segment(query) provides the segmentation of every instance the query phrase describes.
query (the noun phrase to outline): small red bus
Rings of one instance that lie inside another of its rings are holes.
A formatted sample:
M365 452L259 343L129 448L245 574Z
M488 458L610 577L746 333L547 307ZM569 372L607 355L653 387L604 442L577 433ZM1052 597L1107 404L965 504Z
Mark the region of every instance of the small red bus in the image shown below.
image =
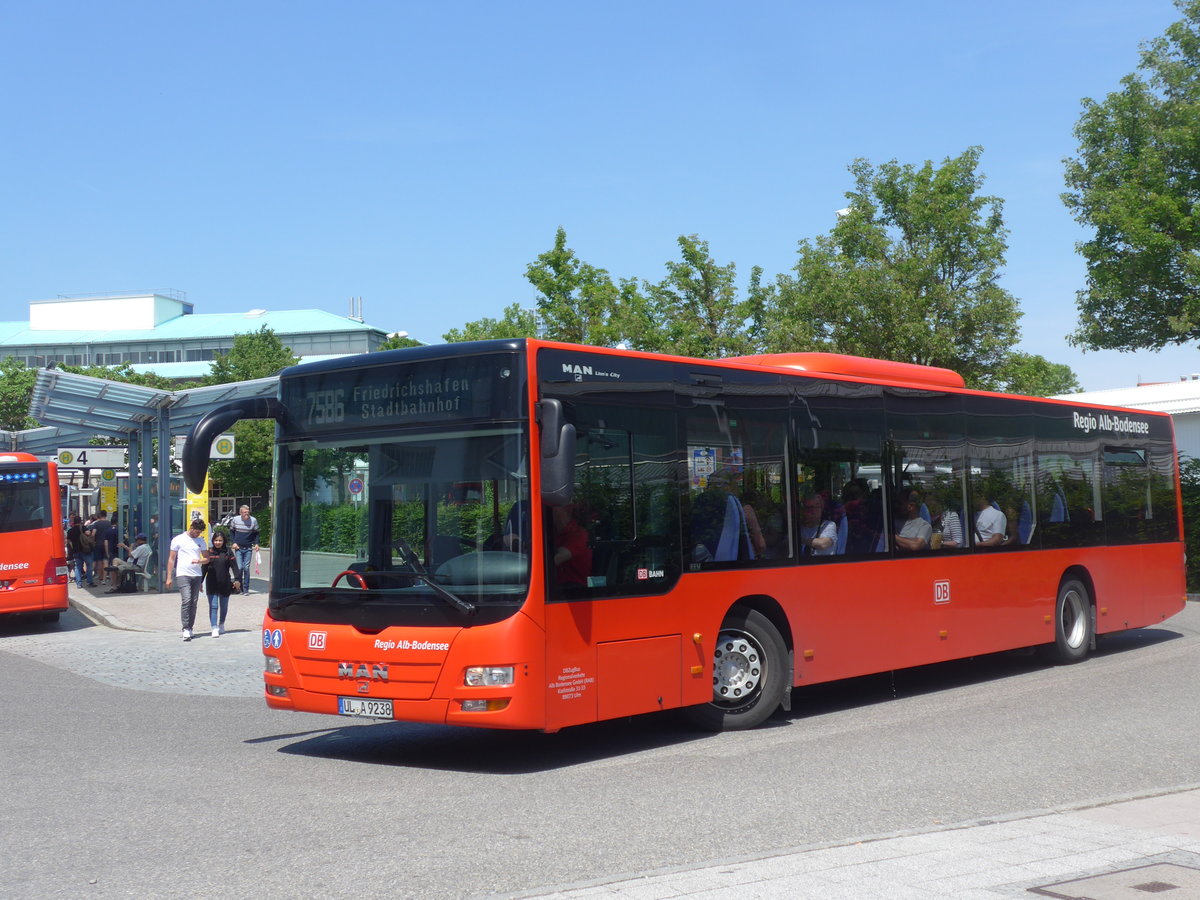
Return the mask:
M25 453L0 453L0 614L37 614L47 621L55 621L68 606L68 572L57 469L54 462L40 462L35 456Z
M1159 623L1182 609L1185 601L1181 508L1171 419L1163 414L972 391L948 370L822 354L790 354L710 361L529 340L417 347L292 367L281 374L278 399L233 402L197 422L184 453L184 475L193 490L203 482L212 438L240 417L277 419L271 590L263 628L266 703L273 708L407 721L546 730L676 707L709 729L750 728L789 703L793 687L1039 644L1065 663L1082 659L1102 634Z

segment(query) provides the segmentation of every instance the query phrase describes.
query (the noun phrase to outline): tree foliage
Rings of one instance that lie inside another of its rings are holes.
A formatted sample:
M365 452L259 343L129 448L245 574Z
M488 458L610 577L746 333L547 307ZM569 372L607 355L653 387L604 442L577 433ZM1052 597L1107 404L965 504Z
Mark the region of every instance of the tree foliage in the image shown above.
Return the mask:
M421 346L421 342L410 337L405 334L391 335L375 349L381 351L396 349L402 349Z
M581 261L572 249L566 246L567 237L564 228L558 227L552 249L538 256L526 269L526 278L537 291L537 317L543 336L554 340L611 347L627 336L630 314L634 312L623 300L622 287L615 283L607 271Z
M1010 393L1034 396L1050 396L1062 394L1077 393L1082 389L1074 373L1067 365L1053 363L1039 355L1015 351L1008 355L999 369L996 389Z
M539 320L536 312L514 303L505 309L502 318L498 320L487 317L467 323L461 328L451 329L443 335L443 339L449 343L484 340L536 337L540 334Z
M615 282L606 270L582 261L568 245L565 230L558 228L552 248L527 266L526 277L537 291L536 309L508 306L502 319L482 318L444 335L448 341L535 336L605 346L625 345L633 348L715 359L764 352L826 351L945 367L961 373L971 387L1042 395L1074 392L1080 388L1071 368L1016 350L1021 312L1016 299L998 284L1008 243L1000 198L982 194L983 177L977 172L982 149L973 147L937 166L928 161L918 167L893 161L877 166L860 159L850 166L855 188L845 195L849 201L830 233L800 242L794 270L768 282L759 266L751 269L744 293L739 288L736 264L716 262L706 241L693 234L678 237L679 259L666 263L667 276L657 283L626 278Z
M1160 37L1143 45L1138 70L1121 80L1122 87L1099 102L1086 98L1074 132L1079 144L1078 156L1065 161L1068 191L1062 198L1076 219L1095 234L1077 246L1087 263L1086 287L1077 294L1079 321L1071 342L1088 349L1153 349L1200 339L1200 39L1200 0L1176 3L1185 15Z
M275 422L269 420L242 420L233 426L236 457L230 460L214 460L210 468L210 479L220 482L226 494L241 496L270 496L272 479L272 458ZM268 377L298 362L298 358L280 340L273 330L264 325L258 331L236 335L229 353L219 355L213 362L205 383L213 385Z
M892 161L876 167L861 158L850 167L856 187L845 195L850 202L829 234L801 242L794 274L781 276L764 302L760 330L767 352L816 349L944 367L960 372L971 386L995 387L999 370L1019 334L1017 300L997 283L1008 243L1000 198L979 194L984 179L976 172L982 149L974 147L936 167L929 161L919 168Z
M708 243L694 234L677 238L681 260L666 262L667 276L657 284L644 284L646 299L641 311L641 327L628 337L635 348L705 358L718 358L743 355L753 352L755 348L751 334L751 324L755 311L753 301L739 297L735 263L719 265L710 254ZM757 284L761 273L756 269L752 274L752 282Z
M284 346L273 330L264 324L258 331L236 335L229 353L218 354L211 364L210 372L204 383L211 385L258 379L274 375L286 367L294 365L299 361L289 348Z
M17 431L37 427L38 423L28 415L36 376L36 369L28 368L24 362L14 357L6 357L0 360L0 430Z

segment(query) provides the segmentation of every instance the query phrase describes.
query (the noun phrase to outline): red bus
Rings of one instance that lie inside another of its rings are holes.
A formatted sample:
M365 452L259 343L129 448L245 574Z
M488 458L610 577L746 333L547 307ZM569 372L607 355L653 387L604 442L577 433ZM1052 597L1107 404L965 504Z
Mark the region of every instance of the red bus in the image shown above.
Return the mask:
M1068 663L1085 657L1098 635L1162 622L1185 605L1181 507L1171 421L1167 415L973 391L947 370L821 354L795 354L708 361L529 340L418 347L296 366L282 372L278 398L233 402L196 423L184 454L184 477L193 489L203 482L211 439L241 416L277 419L271 590L263 627L266 701L272 708L420 722L542 730L678 707L710 729L753 727L790 701L792 687L1035 645Z
M68 571L57 468L54 462L41 462L29 453L0 453L0 614L37 614L45 621L56 621L62 611L68 608Z

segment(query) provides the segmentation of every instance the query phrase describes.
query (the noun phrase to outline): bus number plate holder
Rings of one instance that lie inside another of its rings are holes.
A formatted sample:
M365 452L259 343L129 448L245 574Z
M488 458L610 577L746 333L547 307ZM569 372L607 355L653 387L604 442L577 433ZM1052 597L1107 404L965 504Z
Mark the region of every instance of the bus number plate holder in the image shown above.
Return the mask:
M393 705L391 700L382 700L352 697L338 697L338 715L372 718L387 719L393 719Z

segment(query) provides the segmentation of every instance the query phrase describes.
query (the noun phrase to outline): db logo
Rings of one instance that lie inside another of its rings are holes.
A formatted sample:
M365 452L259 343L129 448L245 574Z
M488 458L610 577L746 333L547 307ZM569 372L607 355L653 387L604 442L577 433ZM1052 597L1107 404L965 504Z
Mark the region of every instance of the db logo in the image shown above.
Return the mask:
M649 572L647 568L639 568L637 571L637 576L636 576L638 580L649 580Z
M326 650L327 632L310 632L308 638L308 649L313 650Z
M937 604L949 603L951 599L950 586L950 581L936 581L934 584L934 602Z

